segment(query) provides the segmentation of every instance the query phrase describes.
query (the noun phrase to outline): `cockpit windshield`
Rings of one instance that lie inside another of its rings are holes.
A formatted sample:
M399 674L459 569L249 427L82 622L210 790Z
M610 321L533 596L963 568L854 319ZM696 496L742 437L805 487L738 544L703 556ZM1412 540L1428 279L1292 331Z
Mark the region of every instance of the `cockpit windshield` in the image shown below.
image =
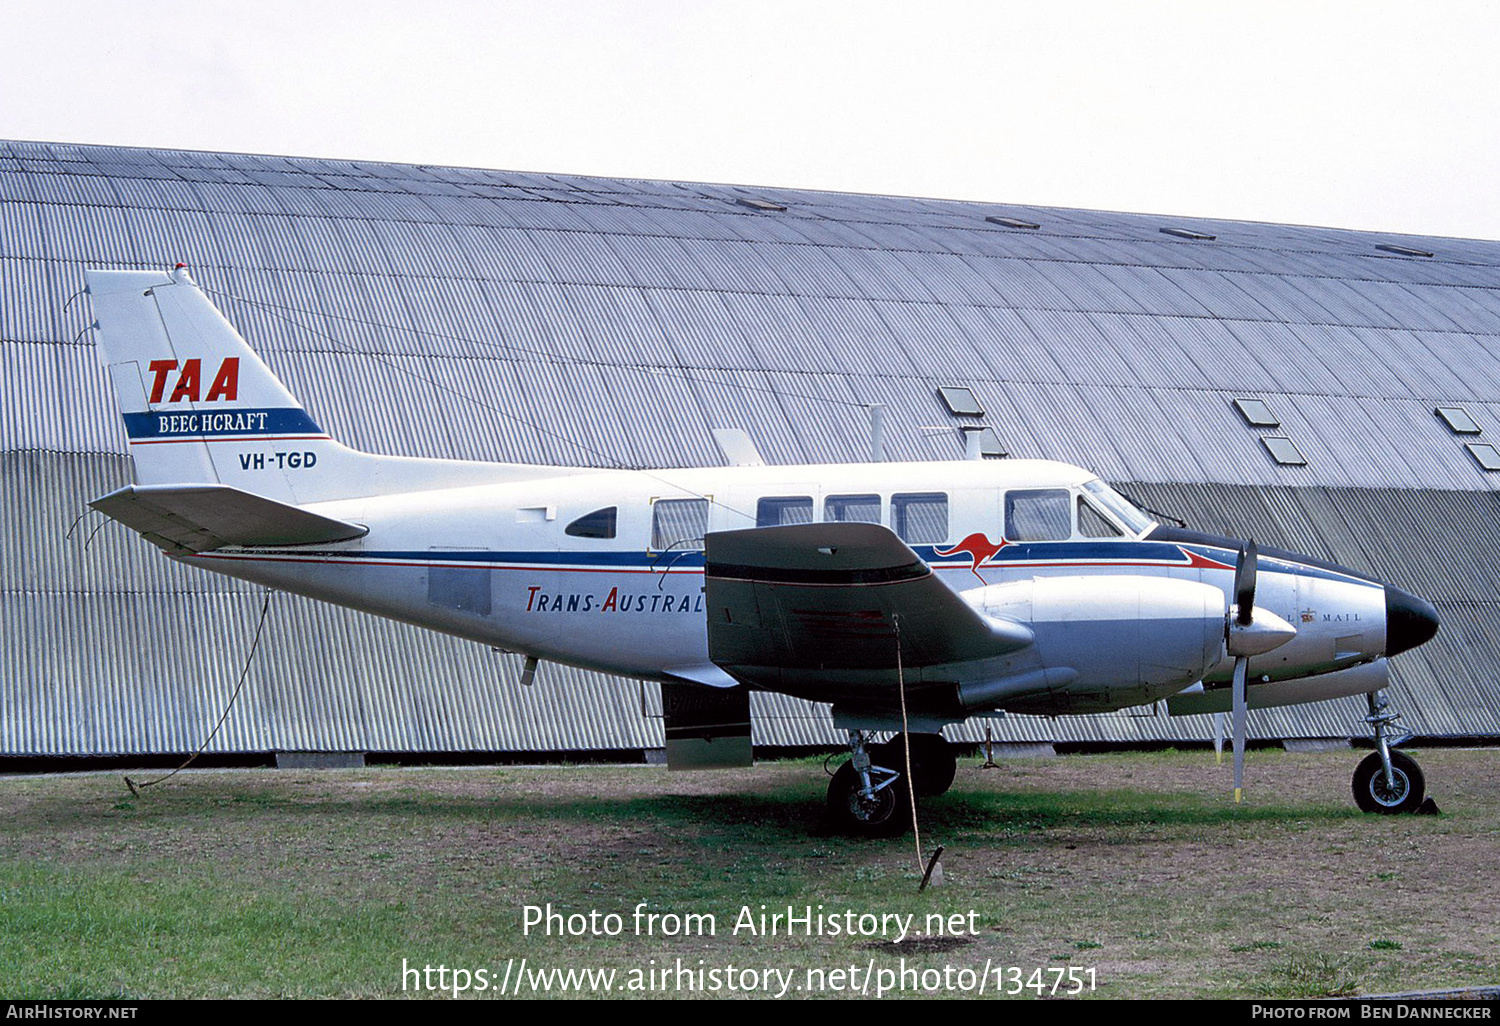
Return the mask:
M1095 479L1084 484L1083 489L1091 498L1127 527L1128 531L1137 537L1156 525L1156 521L1101 480Z

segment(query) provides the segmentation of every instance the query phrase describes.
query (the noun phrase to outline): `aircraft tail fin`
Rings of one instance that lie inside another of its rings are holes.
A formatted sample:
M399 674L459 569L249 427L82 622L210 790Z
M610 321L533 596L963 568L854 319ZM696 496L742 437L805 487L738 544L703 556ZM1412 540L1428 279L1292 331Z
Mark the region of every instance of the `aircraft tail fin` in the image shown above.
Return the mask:
M98 321L97 343L123 417L140 485L220 485L292 505L393 493L484 484L576 472L567 469L373 455L349 449L330 437L192 280L182 264L172 271L87 270L85 278Z
M334 473L338 447L193 282L181 264L174 272L86 271L88 289L99 322L98 343L124 422L138 480L144 485L225 484L280 500L298 501L297 477Z

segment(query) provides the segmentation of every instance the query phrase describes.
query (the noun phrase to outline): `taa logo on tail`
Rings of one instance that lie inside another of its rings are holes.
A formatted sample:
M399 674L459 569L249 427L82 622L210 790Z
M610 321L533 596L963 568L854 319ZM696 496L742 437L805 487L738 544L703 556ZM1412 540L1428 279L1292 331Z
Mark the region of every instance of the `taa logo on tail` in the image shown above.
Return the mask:
M202 374L200 358L192 358L183 362L180 368L177 360L152 360L147 367L153 376L149 398L152 406L162 403L169 374L177 370L175 383L166 402L170 404L183 401L200 402ZM202 401L234 401L237 397L239 357L230 357L223 360Z

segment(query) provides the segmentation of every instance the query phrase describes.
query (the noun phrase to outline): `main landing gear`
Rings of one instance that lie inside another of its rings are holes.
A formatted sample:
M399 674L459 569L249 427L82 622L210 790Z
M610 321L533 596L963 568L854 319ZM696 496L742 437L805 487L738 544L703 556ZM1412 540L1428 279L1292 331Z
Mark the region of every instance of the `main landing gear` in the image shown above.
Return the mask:
M897 836L910 826L912 817L911 791L922 797L940 795L950 788L956 773L956 757L951 746L940 734L899 734L882 744L868 744L865 732L849 731L851 758L838 769L829 785L827 803L830 820L835 829L858 836L881 837ZM911 784L903 777L910 745Z
M1389 704L1383 691L1368 693L1369 715L1365 720L1373 727L1376 750L1361 761L1354 773L1352 784L1354 799L1359 808L1366 813L1396 814L1417 812L1423 804L1425 796L1425 782L1421 769L1413 758L1393 749L1412 736L1409 732L1396 733L1392 726L1400 714L1389 711Z

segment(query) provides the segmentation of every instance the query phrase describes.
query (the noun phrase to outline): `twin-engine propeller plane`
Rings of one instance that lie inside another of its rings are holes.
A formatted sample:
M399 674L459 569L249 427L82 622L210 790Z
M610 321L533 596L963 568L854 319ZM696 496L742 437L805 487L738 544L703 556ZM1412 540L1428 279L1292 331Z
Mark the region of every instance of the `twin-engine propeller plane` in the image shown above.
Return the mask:
M1439 626L1431 604L1369 576L1315 559L1161 525L1088 471L1060 463L1026 460L765 467L741 437L735 466L651 471L607 470L401 458L356 452L330 439L179 266L175 272L89 271L86 278L99 323L98 346L120 405L139 482L91 503L184 563L524 653L528 677L540 659L662 682L670 763L715 755L748 765L748 689L770 690L829 704L853 754L832 779L827 802L837 824L856 833L898 832L910 821L910 796L942 793L953 781L956 760L941 728L993 710L1051 715L1101 712L1165 700L1173 714L1234 710L1237 797L1247 709L1367 694L1377 750L1354 773L1355 800L1367 811L1413 811L1425 791L1417 764L1399 751L1383 697L1389 657L1426 642Z

